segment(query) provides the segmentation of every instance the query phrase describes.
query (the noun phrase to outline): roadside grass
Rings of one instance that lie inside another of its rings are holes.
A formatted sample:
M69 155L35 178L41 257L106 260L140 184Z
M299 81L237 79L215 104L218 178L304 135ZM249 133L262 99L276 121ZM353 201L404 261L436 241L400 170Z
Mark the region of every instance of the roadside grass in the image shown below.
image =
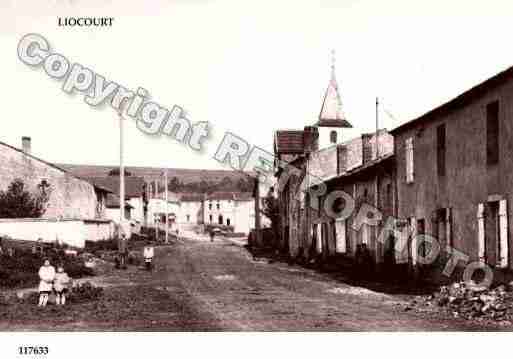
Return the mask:
M28 296L22 299L14 298L0 302L0 321L15 324L36 324L44 328L51 329L58 325L63 325L81 322L93 324L108 324L111 330L119 327L123 321L138 321L150 323L154 321L163 319L162 313L167 313L164 317L172 320L184 310L170 295L167 291L161 290L148 286L126 286L103 290L98 297L78 300L71 295L69 301L65 306L54 305L53 296L46 307L42 308L37 306L37 295Z

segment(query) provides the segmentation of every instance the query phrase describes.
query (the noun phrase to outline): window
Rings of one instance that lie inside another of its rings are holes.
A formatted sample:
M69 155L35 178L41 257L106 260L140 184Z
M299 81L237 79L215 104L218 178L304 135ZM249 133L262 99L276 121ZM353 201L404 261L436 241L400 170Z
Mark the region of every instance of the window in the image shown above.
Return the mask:
M411 184L414 180L414 166L413 145L413 138L408 138L405 142L405 150L406 172L406 182Z
M219 215L218 220L218 224L222 225L223 223L223 216L221 215Z
M187 221L188 222L190 222L190 215L186 215Z
M330 142L334 144L337 143L337 132L334 130L333 129L330 133Z
M211 215L209 215L209 220L211 224L213 220L213 216Z
M445 176L445 166L446 168L445 161L445 151L446 135L445 124L442 124L437 127L437 172L439 176Z
M209 210L212 210L212 203L209 203Z
M230 226L230 222L231 223L229 218L227 218L226 223L227 226Z
M487 146L487 164L490 165L497 164L499 160L499 104L497 100L495 102L488 104L486 108L486 112L487 120L486 124Z
M220 207L220 203L218 202L216 206L216 207L219 211Z

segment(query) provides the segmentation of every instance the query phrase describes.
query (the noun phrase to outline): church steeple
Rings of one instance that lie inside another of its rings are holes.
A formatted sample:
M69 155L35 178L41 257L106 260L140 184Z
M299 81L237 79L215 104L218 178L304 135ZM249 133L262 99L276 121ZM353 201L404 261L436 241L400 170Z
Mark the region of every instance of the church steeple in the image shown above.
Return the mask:
M335 52L333 49L332 52L331 77L325 93L319 117L316 126L321 127L337 127L341 128L346 127L352 127L352 125L348 122L342 109L342 104L335 73Z

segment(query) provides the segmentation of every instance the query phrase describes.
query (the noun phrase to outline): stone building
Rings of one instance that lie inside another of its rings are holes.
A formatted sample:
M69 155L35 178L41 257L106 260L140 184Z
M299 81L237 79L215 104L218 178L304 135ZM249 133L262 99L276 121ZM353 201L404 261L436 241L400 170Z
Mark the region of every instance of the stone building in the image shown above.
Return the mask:
M40 185L48 186L50 193L48 205L43 217L47 219L100 219L105 218L105 200L109 190L100 185L95 185L83 179L77 177L57 166L47 162L31 154L31 140L28 136L22 138L22 150L0 142L0 189L5 190L16 179L22 179L28 191L35 192L39 191Z
M512 220L513 178L513 121L513 67L474 87L448 102L419 117L396 128L392 132L395 138L396 157L398 213L399 217L408 221L414 239L417 234L429 234L437 238L442 250L437 262L444 266L452 250L445 247L453 248L468 256L470 261L482 261L495 268L510 268L512 264L511 225ZM414 242L410 247L409 259L414 265L418 264L418 245Z

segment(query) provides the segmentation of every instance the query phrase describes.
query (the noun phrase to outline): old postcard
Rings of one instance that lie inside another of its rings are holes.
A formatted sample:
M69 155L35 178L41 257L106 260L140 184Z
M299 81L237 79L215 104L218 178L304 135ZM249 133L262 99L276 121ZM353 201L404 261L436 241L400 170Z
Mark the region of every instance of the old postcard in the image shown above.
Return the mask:
M225 335L199 346L189 335L183 345L201 350L193 356L222 355L232 332L301 332L283 340L295 347L311 332L321 332L319 347L334 340L367 346L361 337L333 336L333 332L513 332L513 49L511 45L513 6L506 2L325 0L307 1L163 0L155 1L87 0L3 0L0 4L0 96L3 124L0 136L0 331L17 339L1 344L7 358L59 358L80 341L69 332L81 332L92 343L101 343L98 332L123 332L110 356L156 356L169 340L180 341L177 332L221 332ZM378 355L389 339L385 336L373 349ZM75 355L98 356L92 346ZM316 352L297 348L299 356L314 356ZM16 334L29 331L34 337Z

